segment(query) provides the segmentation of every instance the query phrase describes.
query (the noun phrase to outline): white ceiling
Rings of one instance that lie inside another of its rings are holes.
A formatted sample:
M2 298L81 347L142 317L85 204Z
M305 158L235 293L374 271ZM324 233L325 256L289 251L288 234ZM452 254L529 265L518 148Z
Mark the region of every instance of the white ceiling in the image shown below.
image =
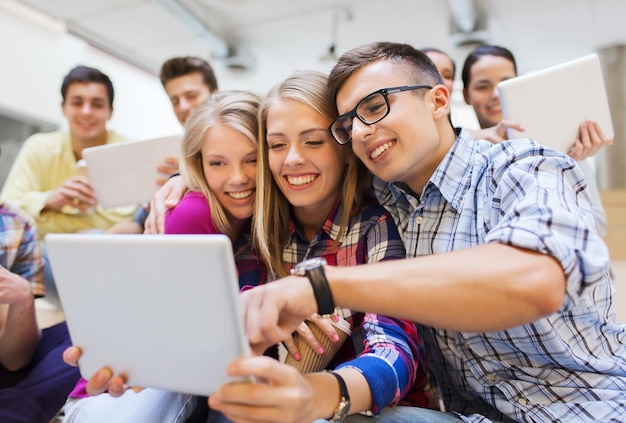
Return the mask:
M438 47L451 53L460 67L470 47L456 46L452 38L450 4L458 0L254 0L22 0L21 2L63 22L70 32L85 38L93 44L155 74L164 60L177 55L197 55L208 59L215 64L223 63L216 44L208 41L206 29L244 56L248 53L255 61L244 60L250 71L271 73L278 67L331 69L332 63L321 59L334 43L338 54L363 43L383 40L409 43L417 47ZM508 47L515 53L522 73L585 55L605 46L626 43L626 0L475 0L484 17L488 42ZM193 18L185 20L185 14Z

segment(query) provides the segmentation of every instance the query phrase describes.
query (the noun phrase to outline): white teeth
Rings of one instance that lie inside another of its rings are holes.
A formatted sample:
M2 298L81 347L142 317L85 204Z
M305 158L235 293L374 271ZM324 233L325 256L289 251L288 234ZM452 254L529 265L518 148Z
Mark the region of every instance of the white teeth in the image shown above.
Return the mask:
M385 151L393 145L393 142L388 142L384 144L375 149L370 155L371 159L375 159L378 157Z
M254 190L246 190L248 191L234 192L229 192L228 195L235 199L244 199L250 197L254 192Z
M287 176L287 181L292 185L299 186L311 183L312 181L316 179L316 176L312 175L306 175L302 176Z

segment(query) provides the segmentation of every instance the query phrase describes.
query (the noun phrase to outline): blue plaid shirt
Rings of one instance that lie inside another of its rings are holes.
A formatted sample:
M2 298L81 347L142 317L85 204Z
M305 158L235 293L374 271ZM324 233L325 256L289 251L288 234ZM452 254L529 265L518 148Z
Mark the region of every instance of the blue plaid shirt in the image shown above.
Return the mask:
M440 164L418 198L400 184L388 184L375 179L374 188L378 199L391 213L403 237L408 257L449 252L487 243L499 243L548 254L560 262L567 278L566 299L558 312L528 324L492 333L468 333L417 326L421 336L425 337L429 358L447 410L462 413L466 421L531 421L535 422L608 421L626 421L626 326L617 323L613 304L614 288L609 276L610 261L606 246L596 233L584 176L574 161L562 154L545 148L531 140L519 139L494 145L473 139L463 130L456 142Z
M340 309L340 315L351 323L352 334L351 341L345 343L329 365L329 369L347 367L357 368L369 382L374 404L372 410L376 414L385 406L396 403L407 394L413 385L420 386L427 381L419 363L418 339L415 325L408 321L367 313L353 312L346 309ZM405 255L402 241L390 215L379 204L372 200L370 205L351 218L347 230L343 233L338 247L331 247L337 238L340 225L342 209L338 203L310 242L306 240L300 231L291 223L290 227L291 239L283 248L283 263L289 270L302 260L314 257L324 257L330 265L347 266L392 259L403 259ZM428 405L425 397L423 404L415 400L413 405Z
M0 200L0 265L31 282L34 297L42 297L44 293L43 272L43 262L36 227L33 219L16 207Z

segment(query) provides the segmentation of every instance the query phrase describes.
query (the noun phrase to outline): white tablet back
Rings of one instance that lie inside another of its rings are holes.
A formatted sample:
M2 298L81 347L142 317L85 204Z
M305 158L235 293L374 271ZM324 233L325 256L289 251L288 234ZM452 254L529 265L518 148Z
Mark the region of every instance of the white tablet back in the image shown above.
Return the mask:
M498 83L504 117L520 123L525 129L524 133L509 129L508 139L523 137L531 138L542 144L565 153L569 150L579 136L579 126L586 120L596 120L605 136L612 140L614 133L611 116L599 59L595 53L587 56Z
M156 388L208 396L220 385L230 380L225 371L227 365L238 357L250 354L239 302L238 280L230 241L225 235L164 235L50 234L44 239L73 345L81 347L83 353L79 363L81 374L87 379L102 366L110 367L114 373L127 375L129 385Z
M179 157L180 136L170 136L160 138L103 145L84 149L82 154L87 164L87 169L100 206L105 208L139 204L150 201L156 191L160 188L156 179L167 177L157 171L158 166L164 163L166 157Z

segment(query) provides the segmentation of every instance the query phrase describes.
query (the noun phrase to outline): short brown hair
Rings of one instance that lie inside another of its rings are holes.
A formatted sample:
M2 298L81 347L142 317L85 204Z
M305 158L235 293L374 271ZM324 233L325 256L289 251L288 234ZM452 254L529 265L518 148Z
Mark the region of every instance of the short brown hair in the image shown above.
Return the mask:
M171 80L192 73L199 73L202 77L203 81L208 88L210 92L214 92L218 90L218 83L213 69L207 61L197 57L185 56L187 57L178 57L172 58L163 63L160 73L160 79L163 86Z
M406 72L413 84L424 84L434 86L444 83L436 67L426 55L408 44L385 42L375 42L357 47L348 51L341 56L329 75L328 86L331 97L335 100L338 91L345 82L354 72L367 65L380 60L388 60L406 65Z
M113 84L108 76L99 70L95 68L79 65L70 70L70 72L64 77L61 88L61 92L63 101L65 103L67 92L71 84L76 83L98 83L104 85L108 96L108 103L110 108L113 109L114 91Z

